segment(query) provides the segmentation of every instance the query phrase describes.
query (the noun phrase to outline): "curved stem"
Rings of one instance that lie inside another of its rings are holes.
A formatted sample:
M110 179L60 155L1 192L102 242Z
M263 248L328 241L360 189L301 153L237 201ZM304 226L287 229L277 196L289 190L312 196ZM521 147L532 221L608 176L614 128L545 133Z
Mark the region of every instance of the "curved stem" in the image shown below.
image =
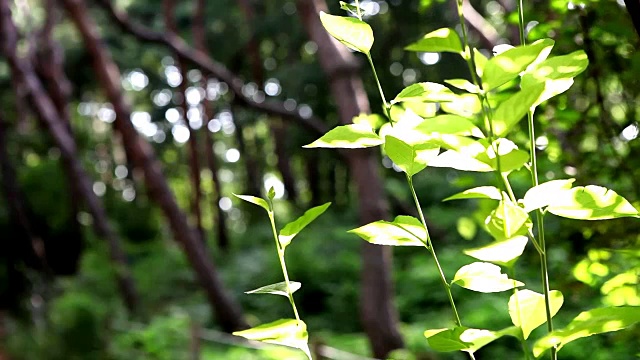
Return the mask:
M462 324L453 298L450 286L443 271L433 247L424 215L415 191L413 184L412 177L407 175L407 179L414 201L426 234L426 245L433 258L439 273L440 277L442 283L450 303L453 313L455 322L457 326L462 326ZM474 358L472 353L469 353L472 359Z

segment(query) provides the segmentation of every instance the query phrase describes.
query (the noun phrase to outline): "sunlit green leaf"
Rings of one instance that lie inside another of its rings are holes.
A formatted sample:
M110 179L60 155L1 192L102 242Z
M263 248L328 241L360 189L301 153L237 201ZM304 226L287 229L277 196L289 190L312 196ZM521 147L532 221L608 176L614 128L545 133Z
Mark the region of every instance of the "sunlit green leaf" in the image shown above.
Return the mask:
M265 324L246 330L234 332L233 335L240 336L250 340L260 341L268 343L287 346L300 349L307 355L308 359L312 359L310 353L308 346L308 335L305 322L292 319L281 319L270 323Z
M481 186L465 190L461 192L448 197L443 200L444 201L454 200L459 199L470 199L475 198L488 199L501 200L502 198L500 190L493 186Z
M441 28L423 36L423 38L405 47L405 50L423 52L446 52L461 53L463 49L462 44L459 37L455 31L449 28Z
M363 53L369 53L374 41L374 37L371 27L366 23L356 18L331 15L324 12L320 12L320 18L323 26L330 35L348 47Z
M457 271L451 284L456 284L467 289L479 292L488 293L505 291L525 285L517 280L509 279L507 275L502 273L500 266L485 262L475 262L464 266Z
M523 89L520 91L512 95L498 106L493 115L492 121L494 134L497 136L504 136L523 118L539 98L545 89L544 84L535 84Z
M543 83L544 87L544 90L537 100L533 106L536 107L540 104L549 99L555 96L563 93L569 89L574 83L573 79L559 79L557 80L548 80Z
M311 208L312 209L307 210L304 214L294 221L289 223L283 228L281 230L278 236L279 241L283 248L290 244L294 237L308 225L323 213L324 213L331 204L332 203L325 203L325 204Z
M487 147L486 153L477 155L477 159L491 166L495 171L499 170L503 173L507 173L520 168L529 160L529 154L526 152L518 149L517 145L512 141L505 138L499 138L494 141L494 145ZM497 149L499 156L500 154L499 163L494 149Z
M261 207L267 211L270 211L270 207L266 200L256 197L248 195L239 195L235 194L233 195L245 201L252 203Z
M286 282L281 282L273 284L267 285L244 293L249 294L270 294L279 295L283 296L288 297L287 287L286 286ZM289 287L292 294L296 291L301 288L301 282L291 281L289 283Z
M581 73L587 68L589 61L587 54L583 50L579 50L567 55L551 57L539 63L535 66L527 70L522 79L523 84L530 82L543 82L547 80L569 79L573 78Z
M484 135L480 129L468 119L460 116L446 114L426 119L414 128L417 130L425 134L435 136L439 134L444 134L468 136L474 136L480 138L484 138Z
M549 39L541 39L529 45L515 47L500 54L490 59L485 66L482 77L483 89L487 91L494 89L514 79L532 63L541 57L546 57L554 44L554 41Z
M475 352L484 346L505 335L516 336L517 328L511 327L498 331L493 331L482 329L478 329L463 327L456 327L452 329L436 329L426 330L424 334L431 348L435 351L442 352L463 351L471 353Z
M527 339L532 331L547 321L546 314L546 309L544 295L527 289L523 290L518 290L515 294L511 296L508 304L509 312L512 322L516 326L522 329L524 338ZM551 312L553 317L559 310L563 303L563 296L560 291L552 290L549 295Z
M464 350L469 348L472 344L460 340L460 336L466 328L462 327L457 327L453 329L441 328L443 329L432 329L424 331L424 336L426 337L430 347L435 351L440 352L448 352Z
M364 11L363 12L362 8L358 9L358 7L357 6L346 3L344 1L340 1L339 3L341 9L346 11L350 13L350 14L354 16L358 16L358 11L359 9L361 15Z
M462 93L464 94L457 94L454 99L448 102L439 103L442 110L448 113L458 115L463 117L470 118L477 114L482 113L482 106L476 94Z
M456 100L456 95L448 88L441 84L429 82L422 82L413 84L407 87L400 92L391 103L394 104L399 102L408 101L437 102L444 102Z
M451 85L456 88L467 91L467 92L475 94L479 92L479 90L477 86L469 81L465 79L451 79L449 80L445 80L445 82Z
M438 155L440 147L436 144L429 142L424 142L413 145L407 143L393 136L386 136L384 148L386 153L393 162L403 171L408 175L412 176L424 169L432 159Z
M373 130L368 124L364 124L352 124L335 127L320 138L310 144L302 146L306 148L363 148L377 146L383 143L383 141Z
M510 200L507 199L500 202L497 208L492 212L485 222L486 227L492 236L499 240L511 238L517 235L519 235L529 219L528 214L520 207L512 203Z
M470 156L453 150L447 150L436 157L435 159L431 161L429 165L433 167L438 167L451 168L463 171L488 172L493 171L493 168L489 165Z
M530 212L534 210L542 208L552 203L559 195L564 190L570 189L575 179L564 179L560 180L553 180L536 186L529 189L522 200L526 212Z
M397 246L422 246L426 238L426 233L424 227L418 219L410 216L397 216L392 223L384 220L377 221L349 231L351 233L355 233L363 239L373 244Z
M617 331L630 326L640 321L640 307L625 306L623 307L614 307L594 309L580 313L569 325L562 329L553 332L536 341L533 350L534 355L538 357L551 347L557 346L558 350L568 343L578 339L602 333Z
M484 68L485 67L487 62L488 62L488 58L477 49L475 47L473 50L474 61L477 75L481 77L483 76Z
M352 119L352 122L357 125L360 125L368 127L372 129L378 129L388 121L384 117L378 114L366 114L362 113Z
M521 256L529 239L525 236L514 236L514 237L501 241L497 241L482 247L464 250L464 253L479 260L505 266L510 266L517 258Z
M556 197L546 210L558 216L574 219L591 220L597 220L610 219L624 217L638 217L639 213L625 198L619 195L614 191L600 186L591 185L584 187L577 187L567 190L559 191Z

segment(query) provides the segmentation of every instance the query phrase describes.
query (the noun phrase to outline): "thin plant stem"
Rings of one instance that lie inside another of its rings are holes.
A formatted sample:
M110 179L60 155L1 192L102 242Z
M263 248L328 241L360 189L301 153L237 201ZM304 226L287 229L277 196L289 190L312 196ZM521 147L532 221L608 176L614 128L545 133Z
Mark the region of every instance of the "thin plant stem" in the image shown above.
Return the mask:
M288 274L284 257L284 249L278 240L278 236L275 224L275 220L273 211L272 209L268 211L269 217L274 238L275 241L279 259L285 282L287 294L295 316L296 320L300 323L300 318L295 303L291 289Z
M393 123L391 119L390 112L390 108L388 103L387 102L378 76L371 56L369 52L368 53L367 51L366 56L371 67L381 98L383 102L386 115L389 119L391 123Z
M541 209L535 210L540 251L541 273L543 290L545 302L545 309L547 320L547 329L549 333L554 330L551 310L550 297L550 291L548 271L548 266L543 215ZM539 185L536 154L535 139L535 131L533 119L533 112L529 111L527 115L530 145L529 148L530 152L531 164L532 187ZM524 17L523 0L518 0L517 7L519 23L519 29L520 41L522 45L526 45L526 41L524 23ZM550 356L552 360L557 360L557 346L552 346L550 350Z
M462 326L462 324L453 298L450 286L447 281L446 277L437 257L435 250L433 247L423 212L416 194L411 175L407 175L407 180L418 212L426 234L426 245L433 258L439 273L440 277L442 283L450 303L453 313L455 322L457 326ZM469 353L472 359L474 358L472 353Z

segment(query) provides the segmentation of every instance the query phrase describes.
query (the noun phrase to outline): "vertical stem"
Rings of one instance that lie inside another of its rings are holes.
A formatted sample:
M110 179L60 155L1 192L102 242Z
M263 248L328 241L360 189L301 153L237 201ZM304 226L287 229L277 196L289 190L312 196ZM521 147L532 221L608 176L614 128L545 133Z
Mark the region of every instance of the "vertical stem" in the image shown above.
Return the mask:
M453 297L451 291L450 286L443 271L438 259L431 240L425 218L414 188L412 178L411 176L407 175L408 184L412 193L413 198L422 223L426 233L426 245L434 260L436 266L438 270L440 277L442 283L450 303L453 313L455 322L457 326L462 326L462 325ZM472 359L474 354L469 353Z
M550 302L550 290L548 272L547 257L543 214L540 209L535 210L538 235L538 242L540 249L541 273L543 290L545 301L545 308L547 320L547 326L548 332L553 332L553 326ZM535 141L535 132L533 118L533 112L529 111L527 115L529 135L530 145L531 171L532 179L532 186L536 186L539 184L537 167L537 163ZM526 45L526 40L524 30L524 19L523 0L518 0L517 8L518 12L520 41L522 45ZM553 346L550 351L550 356L552 360L557 360L557 347Z
M276 229L275 222L274 213L271 205L271 201L269 201L271 209L267 212L270 220L272 231L276 245L277 250L279 259L285 282L288 298L293 310L296 319L299 323L300 319L295 303L291 289L288 274L284 257L284 249L280 243L278 239L278 234Z

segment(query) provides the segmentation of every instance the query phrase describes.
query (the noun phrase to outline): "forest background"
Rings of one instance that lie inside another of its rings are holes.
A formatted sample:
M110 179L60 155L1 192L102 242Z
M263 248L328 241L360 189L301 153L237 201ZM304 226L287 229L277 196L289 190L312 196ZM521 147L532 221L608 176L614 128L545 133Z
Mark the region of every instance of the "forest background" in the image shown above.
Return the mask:
M312 206L333 202L329 210L300 235L287 254L289 273L304 285L295 298L309 328L314 354L335 360L390 356L396 359L458 359L463 355L432 353L423 335L424 329L450 325L447 299L439 290L440 280L429 258L413 248L390 249L368 244L346 231L368 222L414 212L411 193L389 159L379 154L301 148L344 120L342 101L355 95L359 111L383 114L377 87L364 58L348 52L341 66L327 67L321 51L335 42L319 33L318 11L341 12L338 2L315 0L283 1L219 0L165 1L0 0L0 195L0 359L279 359L299 356L289 349L245 342L226 333L287 316L290 311L282 299L243 295L244 291L282 280L266 217L261 210L238 200L233 193L261 196L273 186L277 218L284 224ZM542 180L576 177L578 183L603 185L616 190L638 208L640 187L640 3L636 0L570 2L563 0L525 2L526 27L530 41L548 36L556 41L554 52L564 54L581 49L589 56L589 66L569 91L542 105L536 118L539 167ZM556 322L564 324L583 309L608 305L640 305L640 221L628 218L588 223L550 217L546 224L553 244L548 255L552 286L565 292L565 304ZM466 63L450 54L405 52L404 47L432 30L457 24L456 2L435 0L360 1L377 39L371 51L384 90L392 96L414 82L467 77ZM490 175L470 175L450 169L430 168L413 180L447 275L470 261L460 251L490 239L482 230L487 204L481 200L442 202L448 195L489 182ZM515 0L464 2L471 43L489 55L496 44L519 44ZM567 344L563 359L631 359L640 352L637 328ZM504 294L478 296L456 288L460 310L471 323L510 324ZM502 339L478 353L480 358L514 358L520 349L517 341ZM540 270L535 266L518 268L519 277L535 283ZM512 178L516 192L527 188L527 176ZM526 126L521 126L513 137L526 145ZM538 261L534 252L524 252L529 264Z

